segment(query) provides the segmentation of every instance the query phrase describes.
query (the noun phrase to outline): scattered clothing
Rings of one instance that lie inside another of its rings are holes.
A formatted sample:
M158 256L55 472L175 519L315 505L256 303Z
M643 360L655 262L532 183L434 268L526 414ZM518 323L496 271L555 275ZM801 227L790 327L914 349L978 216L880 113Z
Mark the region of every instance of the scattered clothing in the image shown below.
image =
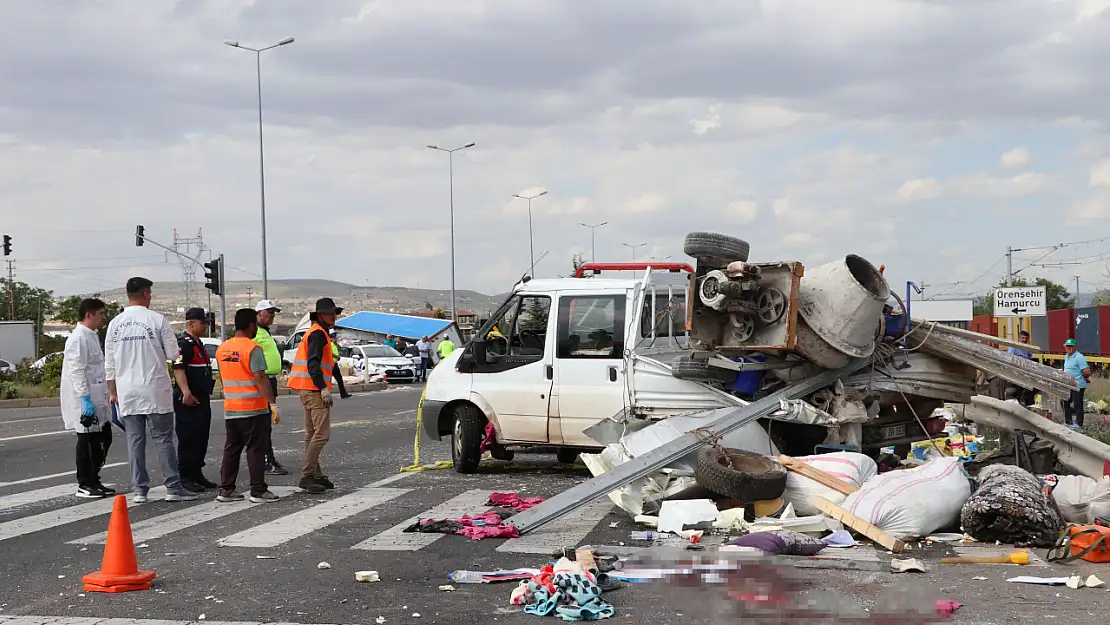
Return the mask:
M514 538L519 537L519 530L513 525L503 525L504 517L495 512L487 512L473 517L466 515L457 520L421 520L402 531L408 533L432 533L461 535L466 536L474 540L480 540L486 538Z
M513 592L510 600L512 604L523 606L526 613L541 616L556 615L565 621L590 621L613 617L614 608L600 598L602 591L593 575L576 562L562 557L557 563L543 567L538 575L520 584Z
M838 530L820 539L822 543L829 547L840 548L848 548L857 546L859 544L851 535L847 530Z
M821 540L796 532L788 530L778 530L765 532L755 532L729 541L728 545L755 548L768 554L779 555L812 556L820 552L826 546Z
M543 502L543 498L537 497L522 497L516 493L492 493L489 498L487 505L498 507L510 508L517 511L522 511L530 508Z
M966 502L961 511L961 523L965 532L981 542L1000 542L1017 546L1052 547L1065 526L1061 515L1052 501L1044 494L1042 482L1032 474L1017 467L1005 465L989 465L979 473L980 487Z
M487 423L484 429L484 436L480 446L480 454L484 454L493 444L495 439L495 429L493 423Z

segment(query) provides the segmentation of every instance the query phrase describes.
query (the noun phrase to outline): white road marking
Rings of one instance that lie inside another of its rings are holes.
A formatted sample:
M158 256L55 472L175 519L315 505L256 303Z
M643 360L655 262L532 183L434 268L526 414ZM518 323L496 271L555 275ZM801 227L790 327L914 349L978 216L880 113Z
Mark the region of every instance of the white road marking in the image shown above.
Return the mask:
M114 504L114 496L104 499L26 517L0 524L0 541L6 540L79 521L110 513ZM166 487L157 487L149 490L149 496L153 502L166 496ZM128 497L128 507L147 504L136 504Z
M593 529L613 509L613 504L606 496L585 506L577 511L550 524L542 530L514 539L509 539L497 548L497 552L528 554L549 554L553 551L562 547L577 547Z
M17 419L0 422L0 425L16 423L34 422L36 421L53 420L57 421L62 420L62 415L55 415L53 416L49 416L30 418Z
M401 480L415 474L413 473L398 473L398 474L379 480L368 485L370 487L381 487Z
M444 536L444 534L404 533L403 530L420 520L458 519L465 514L474 514L484 512L490 508L486 506L491 490L470 490L439 505L388 529L381 533L355 545L351 549L379 551L416 551L428 546Z
M218 545L225 546L259 548L271 548L295 539L391 500L410 491L409 489L383 488L368 486L349 494L283 517L256 527L245 530L218 540Z
M4 512L11 509L30 504L66 496L71 496L75 494L77 487L71 484L61 485L13 494L0 497L0 512Z
M256 506L265 505L260 503L252 503L245 499L239 502L223 502L213 501L174 512L154 517L132 524L133 541L139 543L155 539ZM102 544L106 543L107 531L70 541L69 544ZM284 497L299 491L299 488L291 486L274 486L269 488L276 495Z
M73 433L67 430L62 431L48 432L24 435L4 438L0 438L0 442L5 442L39 437L60 435L67 434L71 434Z
M9 482L4 482L0 483L0 488L10 486L17 485L46 480L59 477L71 476L75 475L75 470L68 471ZM101 469L105 469L120 466L127 465L127 462L118 462L104 465ZM76 485L72 488L76 492Z
M35 616L31 615L18 616L12 615L0 615L0 625L199 625L199 621L149 619L86 617ZM205 620L202 625L265 625L260 622L230 622L210 620ZM286 622L280 625L300 625L302 624Z

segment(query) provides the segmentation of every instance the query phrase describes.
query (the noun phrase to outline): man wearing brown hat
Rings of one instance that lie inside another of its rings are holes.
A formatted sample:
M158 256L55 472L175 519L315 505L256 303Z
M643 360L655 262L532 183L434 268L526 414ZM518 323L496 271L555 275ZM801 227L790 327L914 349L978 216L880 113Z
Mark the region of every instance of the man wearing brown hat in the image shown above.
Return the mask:
M319 461L323 449L330 437L330 410L333 402L331 392L333 371L338 364L335 360L328 331L335 325L338 316L343 309L336 306L333 300L325 297L317 300L314 312L310 313L310 319L313 323L298 347L290 371L288 387L298 392L305 412L305 460L298 486L305 491L318 494L335 487L323 472Z

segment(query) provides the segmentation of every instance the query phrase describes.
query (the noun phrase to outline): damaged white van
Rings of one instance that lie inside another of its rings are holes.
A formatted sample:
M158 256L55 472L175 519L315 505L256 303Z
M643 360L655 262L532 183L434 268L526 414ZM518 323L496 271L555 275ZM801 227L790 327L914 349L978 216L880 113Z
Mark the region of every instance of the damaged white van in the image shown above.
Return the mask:
M736 399L725 392L687 379L676 379L667 363L687 351L686 304L689 288L690 265L663 262L650 264L588 263L577 275L604 270L642 270L643 279L570 278L533 280L520 283L469 344L438 365L430 375L420 409L424 432L434 440L451 436L454 470L464 473L474 473L486 446L494 458L509 460L518 449L556 449L560 461L572 462L580 452L601 450L604 446L584 432L606 418L621 414L651 418L736 405ZM712 380L716 372L705 365L706 379ZM487 441L487 425L492 425L492 435Z

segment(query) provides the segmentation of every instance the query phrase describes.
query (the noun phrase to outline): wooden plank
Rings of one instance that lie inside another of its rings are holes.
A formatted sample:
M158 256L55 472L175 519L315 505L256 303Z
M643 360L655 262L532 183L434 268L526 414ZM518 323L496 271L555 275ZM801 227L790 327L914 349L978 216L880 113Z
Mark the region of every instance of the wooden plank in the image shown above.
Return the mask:
M905 551L905 543L843 508L821 497L816 496L813 503L823 514L840 522L871 540L895 553L901 553Z
M1022 343L999 337L976 332L916 318L911 318L912 323L920 326L923 331L928 332L930 324L933 326L932 331L949 334L963 338L1014 347L1031 352L1044 352L1045 350L1040 347L1035 345Z
M813 480L844 495L850 495L860 489L854 485L806 463L785 455L780 455L777 461L788 470Z

